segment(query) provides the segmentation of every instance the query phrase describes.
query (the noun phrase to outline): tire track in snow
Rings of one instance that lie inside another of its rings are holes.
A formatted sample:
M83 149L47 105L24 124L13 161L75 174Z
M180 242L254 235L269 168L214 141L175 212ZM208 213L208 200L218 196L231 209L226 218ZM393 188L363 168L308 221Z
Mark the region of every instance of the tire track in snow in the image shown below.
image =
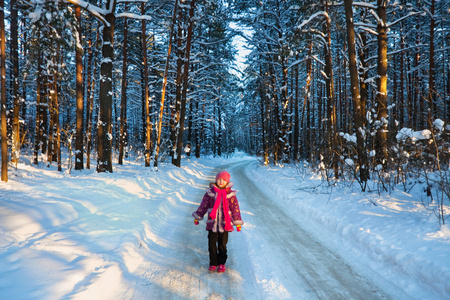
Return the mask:
M353 270L351 266L345 262L343 258L329 249L313 237L293 220L273 202L277 199L271 199L260 190L251 179L246 176L244 170L250 162L238 163L230 169L235 182L241 187L238 193L247 200L246 205L250 207L255 217L256 229L264 234L265 240L259 239L263 244L264 248L279 254L276 262L271 262L279 269L274 274L280 274L279 278L288 281L283 283L293 297L300 296L305 297L309 294L308 299L312 299L313 293L317 299L392 299L389 295ZM299 283L294 288L294 283Z

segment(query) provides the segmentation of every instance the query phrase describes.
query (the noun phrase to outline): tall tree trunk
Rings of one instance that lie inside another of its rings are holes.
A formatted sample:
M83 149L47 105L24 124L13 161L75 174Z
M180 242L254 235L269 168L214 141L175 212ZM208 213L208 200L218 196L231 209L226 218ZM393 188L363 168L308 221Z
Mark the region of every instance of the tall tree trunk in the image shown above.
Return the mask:
M263 157L264 165L268 165L269 161L269 150L268 129L268 125L269 113L267 95L267 89L266 78L263 69L262 65L260 65L259 70L259 85L260 107L261 121L261 125L263 153Z
M359 79L356 57L355 32L354 30L352 0L344 0L347 30L347 38L349 61L349 68L351 83L352 98L354 110L354 117L356 129L358 162L360 169L360 180L363 184L361 188L365 189L368 178L368 174L367 157L363 133L364 127L364 116L362 114L362 109L360 100Z
M120 124L119 145L119 153L118 164L123 165L124 151L125 151L127 135L126 129L127 117L127 72L128 68L127 59L128 27L128 23L127 18L124 19L123 40L123 56L121 90ZM125 11L127 11L127 4L125 4Z
M47 153L47 160L49 165L54 161L58 162L58 171L61 171L61 166L58 154L60 154L59 131L59 122L58 99L58 74L60 70L56 67L53 73L51 80L50 88L49 109L50 120L49 129L49 133ZM60 59L60 51L59 46L53 59L54 66L57 66Z
M61 62L59 64L55 63L56 67L56 72L53 72L52 85L52 89L53 91L51 95L51 99L53 110L53 142L52 161L56 161L57 165L58 171L62 172L61 151L61 137L60 133L59 112L59 91L60 85L58 84L60 79L58 75L60 72L60 65L62 65L62 61L63 59L61 53L61 47L58 45L56 55L53 61L57 62Z
M21 126L21 131L20 135L22 136L21 141L21 145L25 143L25 138L27 137L28 125L26 121L24 121L28 119L26 118L27 114L27 107L25 104L21 105L20 114L21 117L24 122L23 126ZM22 80L22 100L24 103L26 98L27 84L26 75L25 74ZM22 54L26 57L27 57L28 51L28 43L26 42L22 45ZM26 30L20 30L23 34L23 40L27 42L27 35L28 37ZM26 25L26 21L22 20L23 27L27 26Z
M77 43L76 48L76 54L75 58L76 64L76 126L75 149L75 170L82 170L84 164L83 133L84 102L83 95L83 85L82 64L83 66L82 56L81 39L82 41L81 25L81 7L77 6L75 9L75 11L77 22L77 33L80 44Z
M404 40L405 38L402 31L401 38L401 43L400 48L401 46L400 61L400 89L399 94L400 92L399 103L399 128L403 128L405 125L405 72L405 51L404 53L405 44Z
M40 51L38 50L37 68L36 79L37 77L36 90L36 103L35 134L34 150L33 157L33 164L38 164L39 160L39 152L41 141L42 141L41 134L42 113L41 110L42 110L41 105L42 99L42 92L41 90L43 85L42 80L43 82L42 76L43 78L42 71L42 56Z
M149 97L148 76L147 48L146 24L146 20L142 20L141 29L141 40L142 58L143 78L142 82L143 86L143 100L144 106L143 110L145 114L144 118L145 122L145 166L148 167L150 166L152 146L152 142L151 138L152 132L152 125L150 115L150 101ZM141 3L141 15L145 15L145 3Z
M1 76L0 80L1 84L1 107L0 111L1 125L0 129L1 131L1 165L2 163L1 172L1 180L7 183L8 179L8 156L7 133L6 110L7 99L6 96L6 44L4 14L4 0L0 0L0 61L0 72Z
M334 170L334 176L337 180L339 178L337 144L336 112L335 95L334 81L332 60L331 43L331 22L330 18L328 14L328 4L327 1L325 6L327 15L326 16L326 39L327 43L325 47L325 67L326 79L327 107L327 116L328 124L327 129L329 138L328 141L328 145L331 164Z
M54 99L54 87L58 86L57 85L54 81L55 76L52 76L51 81L49 88L50 92L50 96L48 102L48 110L50 119L49 122L48 138L47 143L48 143L47 148L47 164L48 166L53 163L54 151L54 143L56 139L55 138L56 131L54 129L55 114ZM53 63L57 60L53 57Z
M428 99L428 124L431 124L433 118L437 118L436 99L436 95L435 97L436 92L435 75L435 48L434 43L435 21L435 0L431 0L430 15L431 13L430 20L430 25L429 48L429 66Z
M414 88L413 107L412 116L413 120L412 125L413 127L414 125L416 130L420 130L424 129L424 121L423 123L424 112L423 97L420 96L420 87L421 83L419 66L420 64L421 48L420 50L421 44L421 37L419 32L420 30L420 25L416 23L416 43L414 60L413 83Z
M349 91L348 85L349 85L348 81L348 77L349 76L345 75L343 79L344 81L343 86L344 96L343 94L343 99L345 99L344 117L345 131L346 132L350 133L348 134L353 134L354 128L353 123L354 125L354 121L352 117L351 109L352 105L352 101L346 101L349 99L348 94L348 89ZM344 60L343 64L345 69L349 68L348 67L348 59L344 56L343 55ZM344 45L344 52L346 52L349 50L345 42ZM348 74L345 70L344 74Z
M177 145L177 157L176 166L180 167L181 163L181 154L183 143L183 138L185 118L186 108L187 95L187 91L189 84L189 77L190 55L192 38L193 26L195 22L194 17L195 4L196 0L191 0L190 5L189 16L188 23L189 21L187 36L186 40L185 55L185 59L183 80L183 84L180 115L179 130Z
M20 105L19 82L19 62L18 39L18 19L17 0L11 0L10 4L11 8L11 50L12 70L13 68L12 77L13 87L12 91L13 105L12 138L11 145L11 162L17 166L19 161L20 147L20 138L21 140L20 131Z
M177 165L177 144L178 136L180 132L179 127L181 109L183 81L183 71L185 55L185 51L183 51L183 26L181 21L183 18L183 14L181 9L179 15L179 24L177 29L176 42L176 57L177 57L175 86L175 99L173 104L171 107L170 125L171 133L171 146L172 164Z
M368 82L368 72L370 67L367 61L369 54L369 47L367 44L367 34L363 31L360 35L361 45L359 51L359 55L360 63L362 67L360 71L361 75L360 80L360 90L361 114L366 117L366 105L369 96L368 93L367 80ZM364 126L366 126L365 118L364 121Z
M222 139L223 136L222 131L222 109L221 111L222 106L220 94L220 87L219 90L219 96L217 102L217 115L218 119L217 134L217 154L220 158L222 155L222 146L223 148Z
M311 114L311 103L310 99L311 89L312 75L313 77L312 70L313 70L312 65L312 48L313 44L311 40L309 43L307 58L306 61L306 73L307 73L304 97L303 112L303 116L306 112L306 123L305 130L306 132L304 149L305 157L310 160L312 154L311 147L312 133L311 135L312 128L311 119L312 121Z
M113 42L115 19L114 13L115 9L116 1L113 0L107 4L107 10L112 12L106 15L106 19L109 23L109 26L104 25L103 30L103 42L102 49L103 57L101 67L101 74L99 98L100 106L98 130L98 153L97 172L113 172L112 165L112 93L112 67L114 51L113 50Z
M386 13L386 0L377 0L377 6L378 22L377 26L378 52L378 60L377 64L378 68L376 101L377 105L377 119L378 127L376 135L376 150L378 163L385 167L387 162L388 155L387 140L388 135L387 104L387 36Z
M413 80L414 72L411 72L411 62L408 58L405 62L406 76L405 85L406 83L407 93L407 127L411 128L415 128L414 126L417 124L413 123L414 121L413 116L415 113L415 103L414 105L415 99L414 92L415 88L413 85Z
M446 87L445 99L447 99L447 106L446 119L449 120L450 120L450 63L448 62L445 65L447 69L447 75L446 73L447 79L446 77L447 83L445 83L447 88ZM447 59L448 61L448 56L447 55Z
M202 110L201 117L197 118L198 122L196 123L200 122L200 126L196 126L201 128L198 129L197 127L196 139L196 145L195 154L196 158L200 158L201 151L201 147L203 140L204 126L205 108L205 104L202 105ZM196 110L199 114L199 106L197 101L196 106Z
M86 159L86 168L90 170L90 160L92 145L92 128L93 106L94 99L95 83L96 65L94 62L94 53L97 53L97 49L99 37L99 28L97 28L96 33L96 41L94 47L92 44L92 35L89 29L88 32L88 59L87 66L88 64L87 77L87 89L86 122Z
M337 131L344 131L343 120L344 120L343 111L344 105L344 101L342 97L342 83L343 81L341 77L342 77L343 69L342 65L341 56L339 53L337 56L336 54L337 74L337 81L336 96L335 94L336 99L337 121ZM338 35L338 42L340 42L339 36L341 35Z
M154 168L158 168L158 161L161 143L162 125L164 109L165 96L166 92L167 80L169 65L169 60L171 52L172 40L174 28L174 25L176 21L176 17L178 4L178 0L175 0L174 8L173 10L172 21L170 29L169 40L168 51L166 59L165 69L161 96L160 109L158 124L157 135L157 142L155 152Z
M55 119L56 139L56 149L57 163L58 171L62 171L61 152L61 136L60 132L59 113L59 101L58 94L57 77L55 73L54 78L54 88L55 92L54 97Z
M281 56L281 62L282 76L281 81L282 85L282 89L280 94L281 98L281 104L280 121L278 130L277 147L278 152L277 155L278 159L282 160L282 162L286 162L287 156L288 132L288 116L289 112L288 111L289 107L288 86L288 72L286 64L286 58ZM280 40L282 37L280 34Z
M194 100L191 99L190 103L189 104L189 113L190 111L188 118L188 132L187 139L189 147L191 147L192 136L193 120L193 110ZM190 155L190 153L186 153L188 154L189 157Z
M299 117L299 69L298 64L297 64L294 69L294 75L295 81L294 88L295 92L294 103L294 134L293 138L294 140L293 142L294 146L293 153L293 157L295 162L298 162L299 158L299 134L300 130ZM298 53L296 56L296 60L298 61L299 57Z
M40 133L41 139L40 145L42 154L46 152L47 150L48 128L48 112L49 90L50 78L47 69L41 71L43 71L41 91L40 112L41 116ZM48 56L46 56L44 61L48 61Z

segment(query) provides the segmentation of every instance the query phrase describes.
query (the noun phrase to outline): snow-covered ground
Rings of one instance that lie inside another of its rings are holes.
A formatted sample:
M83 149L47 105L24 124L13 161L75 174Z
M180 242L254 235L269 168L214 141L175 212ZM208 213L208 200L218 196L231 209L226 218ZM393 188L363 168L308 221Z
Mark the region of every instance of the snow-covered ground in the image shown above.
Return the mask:
M18 169L10 171L8 183L0 182L0 299L332 299L377 299L450 299L450 226L439 227L434 213L425 209L421 202L426 196L419 185L407 193L397 191L390 194L361 193L356 185L329 189L319 177L295 166L263 167L254 159L238 152L233 158L208 158L184 160L182 168L162 163L158 172L144 167L142 162L126 161L123 167L116 165L113 174L99 174L92 170L58 172L53 165L49 168L19 164ZM226 274L208 273L207 233L204 222L195 227L191 213L197 208L208 184L220 169L228 169L236 188L244 222L243 231L230 233L228 266Z

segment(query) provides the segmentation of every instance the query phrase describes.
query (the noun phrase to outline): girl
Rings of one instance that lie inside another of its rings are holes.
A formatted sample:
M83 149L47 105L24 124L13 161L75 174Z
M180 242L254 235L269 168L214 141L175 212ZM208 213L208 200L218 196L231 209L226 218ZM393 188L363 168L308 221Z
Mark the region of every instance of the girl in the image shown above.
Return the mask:
M194 220L195 225L198 225L198 221L203 219L203 216L208 212L208 218L206 224L206 229L208 232L208 246L210 261L210 265L209 270L213 272L217 270L222 274L226 269L225 265L227 258L227 251L228 233L234 230L232 225L235 225L238 232L241 230L241 227L244 223L241 218L239 206L235 191L230 188L234 185L230 180L230 175L227 171L222 171L217 174L215 184L211 183L205 194L199 207L192 215L195 219Z

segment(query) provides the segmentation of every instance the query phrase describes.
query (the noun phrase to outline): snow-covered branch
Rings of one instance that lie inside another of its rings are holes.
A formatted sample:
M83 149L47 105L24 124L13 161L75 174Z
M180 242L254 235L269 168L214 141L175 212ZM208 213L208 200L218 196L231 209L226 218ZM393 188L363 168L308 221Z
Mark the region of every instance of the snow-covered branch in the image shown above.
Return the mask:
M378 32L375 31L371 29L364 26L362 26L361 29L370 33L374 35L378 35Z
M108 12L108 11L90 3L86 1L80 0L65 0L68 2L84 9L101 21L101 22L107 26L110 26L109 22L106 21L105 17Z
M152 20L152 17L145 15L138 15L131 13L119 13L115 15L117 19L118 18L123 17L132 19L143 20Z
M382 23L384 23L383 21L374 10L370 9L369 12L373 15L376 20L378 24L380 24L385 25Z
M359 7L363 7L371 9L375 9L375 11L377 7L374 5L370 3L360 2L353 2L353 4L351 5Z
M317 57L316 55L312 55L311 58L312 58L322 65L325 66L325 62L324 62Z
M294 62L287 67L287 70L300 64L307 60L309 58L302 58L304 59L294 61Z
M321 17L322 16L326 18L327 19L329 18L328 13L324 11L320 11L314 14L309 18L301 23L301 24L297 26L297 29L302 30L300 29L309 23L314 19L317 17Z
M367 23L363 23L357 22L353 24L356 25L354 26L369 28L377 28L377 26L373 24Z
M398 19L391 23L388 23L388 27L392 26L398 23L399 22L400 22L407 18L415 15L420 14L424 15L426 13L422 12L410 12L409 14L405 16Z

